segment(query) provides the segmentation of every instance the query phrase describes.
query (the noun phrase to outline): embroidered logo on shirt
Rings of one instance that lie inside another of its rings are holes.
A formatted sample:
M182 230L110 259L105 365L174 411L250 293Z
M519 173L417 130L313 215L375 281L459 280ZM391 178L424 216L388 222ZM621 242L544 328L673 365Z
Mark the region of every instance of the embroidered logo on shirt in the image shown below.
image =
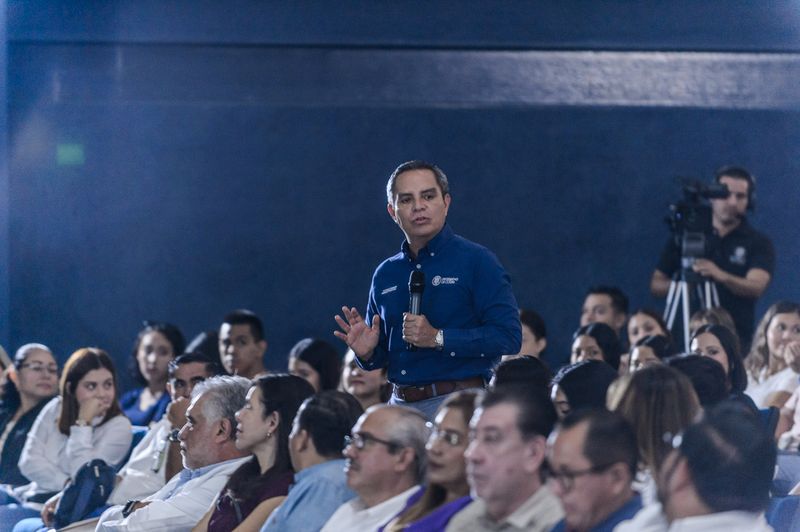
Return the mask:
M392 292L397 290L397 285L390 287L383 290L382 289L381 295L384 295Z
M735 249L733 254L729 257L729 261L734 264L741 265L745 265L747 258L747 253L745 248L741 246L737 246Z
M442 277L438 275L432 279L432 286L447 285L452 285L457 283L459 279L458 277Z

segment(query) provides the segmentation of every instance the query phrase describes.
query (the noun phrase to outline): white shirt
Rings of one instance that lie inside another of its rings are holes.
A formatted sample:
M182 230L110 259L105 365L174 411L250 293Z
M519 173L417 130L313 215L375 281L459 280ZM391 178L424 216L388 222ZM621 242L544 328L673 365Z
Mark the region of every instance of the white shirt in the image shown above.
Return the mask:
M165 456L168 451L169 442L164 443L172 428L170 423L165 417L153 424L142 439L133 450L128 461L119 474L121 479L112 492L108 500L109 505L125 504L129 499L140 500L160 490L165 484L166 459L162 460L158 471L153 471L154 456L162 445L166 445L163 450Z
M758 380L752 379L748 374L748 385L744 393L750 396L759 408L767 408L766 400L772 393L784 391L790 394L793 393L800 383L800 376L788 367L783 370L767 378L763 378L766 368L760 372Z
M37 417L27 437L19 462L20 472L32 481L22 498L26 499L37 493L61 491L68 479L74 475L82 465L98 457L113 467L123 459L130 447L132 439L131 423L124 415L117 416L100 425L102 417L95 418L90 426L81 427L73 425L68 436L61 433L58 429L57 421L61 410L61 397L55 397L43 408Z
M181 473L175 476L159 491L142 501L153 501L146 506L135 511L126 518L122 516L123 505L113 506L104 512L97 527L96 531L128 531L132 532L145 531L190 531L203 517L234 471L252 456L248 456L219 463L192 471L184 469Z
M705 515L682 518L669 523L663 513L661 504L655 503L640 510L632 520L622 522L615 528L614 532L750 532L772 532L773 528L767 523L763 513L755 513L739 511L722 512Z
M407 500L420 486L415 486L383 502L369 508L365 507L360 496L340 506L322 528L320 532L374 532L400 512L404 507Z

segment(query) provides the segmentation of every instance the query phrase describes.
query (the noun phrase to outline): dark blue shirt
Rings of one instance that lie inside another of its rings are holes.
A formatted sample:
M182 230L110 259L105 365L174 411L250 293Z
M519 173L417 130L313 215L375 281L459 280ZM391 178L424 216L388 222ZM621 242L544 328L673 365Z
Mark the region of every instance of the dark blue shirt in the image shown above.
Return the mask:
M164 391L158 400L145 410L139 409L139 399L145 388L137 388L124 394L120 399L120 405L126 417L128 417L132 425L143 426L148 426L150 423L158 421L163 417L170 402L170 398L168 393Z
M391 382L402 385L419 384L481 376L488 379L492 368L502 355L518 353L521 345L521 329L517 304L513 294L509 276L492 252L455 234L447 224L418 254L416 259L412 258L407 242L403 243L401 252L380 264L373 276L366 316L369 324L377 313L381 320L381 338L369 362L358 361L362 368L372 370L388 366L388 377ZM408 282L410 274L415 268L425 273L425 286L420 310L434 328L443 329L444 349L424 348L410 351L402 338L403 313L408 310L409 298Z
M642 503L641 496L637 494L617 510L608 516L605 520L591 528L588 532L612 532L617 525L622 522L633 518L642 508ZM567 530L565 520L561 520L550 532L564 532Z

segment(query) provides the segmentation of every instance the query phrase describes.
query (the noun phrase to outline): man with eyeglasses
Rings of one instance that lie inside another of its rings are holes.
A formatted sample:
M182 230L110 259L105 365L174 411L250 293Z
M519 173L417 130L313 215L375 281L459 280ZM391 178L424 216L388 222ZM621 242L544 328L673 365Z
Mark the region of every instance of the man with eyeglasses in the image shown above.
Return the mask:
M642 507L641 497L632 489L632 482L636 473L638 461L638 449L635 435L629 423L620 415L603 409L585 409L570 413L559 425L551 436L548 445L548 457L553 489L563 506L566 517L553 528L553 532L610 532L623 521L631 519Z
M396 515L404 506L407 500L417 489L425 475L426 461L425 447L429 433L426 418L416 409L394 405L374 405L364 413L352 429L352 436L346 438L344 452L347 484L359 496L339 507L322 529L323 532L360 531L375 531Z
M488 392L481 401L470 422L470 443L465 453L468 480L474 501L453 517L448 524L447 532L481 532L485 531L522 532L548 532L563 515L560 503L544 482L544 467L547 435L551 432L557 416L550 400L544 393L514 385L507 385Z

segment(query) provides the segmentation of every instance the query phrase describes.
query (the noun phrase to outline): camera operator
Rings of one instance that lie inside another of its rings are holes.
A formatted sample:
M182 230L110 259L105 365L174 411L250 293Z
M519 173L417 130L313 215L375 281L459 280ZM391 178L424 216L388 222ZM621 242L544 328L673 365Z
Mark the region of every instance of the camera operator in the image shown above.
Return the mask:
M724 308L732 315L743 346L749 346L752 338L755 307L756 300L762 295L770 282L774 267L775 257L773 245L769 238L752 228L748 223L745 216L746 211L752 211L754 206L755 181L748 171L741 167L727 166L718 170L715 176L717 183L727 186L729 193L726 198L711 200L713 232L707 258L694 259L692 270L705 278L715 282L718 290L720 306ZM663 251L651 279L650 288L654 296L663 297L667 295L672 277L681 266L681 251L674 239L670 239Z

